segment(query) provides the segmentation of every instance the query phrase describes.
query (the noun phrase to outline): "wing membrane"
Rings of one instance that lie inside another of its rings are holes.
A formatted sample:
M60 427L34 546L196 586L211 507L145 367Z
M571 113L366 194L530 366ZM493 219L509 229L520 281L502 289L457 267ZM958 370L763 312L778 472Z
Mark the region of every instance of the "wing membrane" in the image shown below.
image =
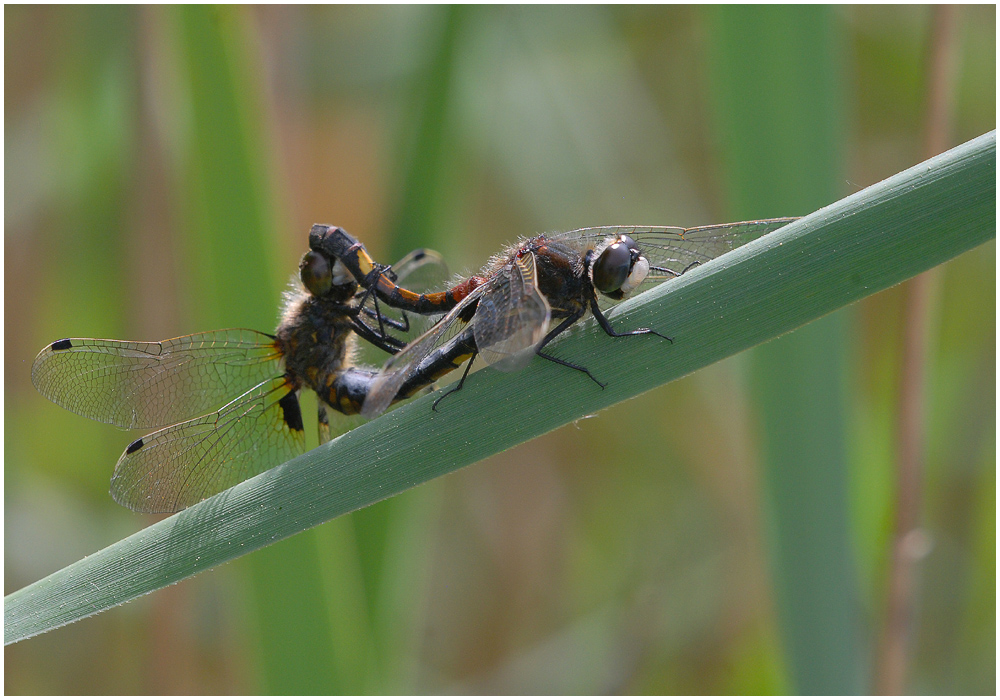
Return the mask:
M525 366L530 360L546 333L551 313L548 302L538 289L534 254L528 253L516 258L509 268L497 276L489 292L481 299L472 323L476 345L480 355L486 363L504 371L515 371Z
M471 326L478 351L487 363L506 371L519 369L530 360L536 347L544 337L550 316L549 304L537 289L534 255L526 254L516 259L506 268L475 290L428 331L387 362L373 383L361 413L367 417L372 417L386 410L406 382L419 370L422 361L469 327L463 320L475 303Z
M118 461L111 483L111 493L116 502L137 512L176 512L304 452L304 438L297 398L280 377L265 380L218 411L161 429L133 443Z
M373 382L367 396L362 409L362 415L369 418L379 415L389 406L403 385L417 370L421 361L437 348L442 346L466 328L467 324L462 318L488 291L491 285L487 283L477 288L457 305L430 329L404 348L401 352L388 360Z
M704 263L766 234L774 231L792 222L794 218L730 223L690 228L675 232L652 229L639 229L633 235L651 266L648 280L651 285L677 276L693 266Z
M796 220L796 217L737 222L689 228L646 226L613 226L582 229L553 236L583 249L596 246L608 237L626 234L633 238L650 264L650 270L646 279L634 293L644 291L664 281L675 278L694 266L705 263L768 233L772 232ZM617 303L601 296L601 305L606 306Z
M406 286L416 292L425 292L436 288L445 282L449 275L447 266L442 256L438 252L428 249L416 249L406 255L391 267L399 283L406 282Z
M32 380L38 391L58 405L91 419L125 428L150 428L168 425L219 407L241 392L278 373L279 353L271 336L247 329L229 329L186 336L158 342L139 342L93 339L69 339L50 344L37 356L32 367Z

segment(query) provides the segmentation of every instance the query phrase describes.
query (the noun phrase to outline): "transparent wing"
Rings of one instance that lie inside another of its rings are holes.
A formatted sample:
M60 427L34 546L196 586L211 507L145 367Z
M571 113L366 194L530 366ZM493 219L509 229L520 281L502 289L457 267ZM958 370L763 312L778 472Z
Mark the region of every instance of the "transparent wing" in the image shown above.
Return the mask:
M633 294L639 293L666 280L672 279L695 267L795 221L797 217L782 218L728 223L690 228L645 226L612 226L583 229L551 236L583 251L597 246L607 238L624 234L631 235L650 264L649 275ZM617 302L601 296L600 301L603 307Z
M783 227L797 219L793 218L776 219L729 223L684 229L679 232L652 228L637 228L632 235L650 264L650 272L646 283L653 284L678 276L692 267L718 257L759 237Z
M504 371L517 371L529 362L547 330L551 312L548 302L538 290L534 255L528 253L516 258L506 271L496 276L496 281L480 301L472 322L477 349L486 363Z
M585 228L559 233L547 234L548 238L572 244L584 249L610 236L616 236L622 233L630 235L638 241L640 237L647 237L654 243L659 239L663 245L670 245L679 241L689 241L693 240L714 241L721 239L736 242L736 247L767 233L778 229L798 219L799 217L780 218L744 221L709 225L687 228L672 226L646 226L624 225Z
M429 249L417 249L408 254L390 268L395 274L398 282L406 282L406 286L415 292L425 292L439 287L447 281L449 275L448 268L441 254Z
M82 338L57 341L40 352L32 365L32 381L41 394L60 406L86 417L123 428L152 428L171 424L219 407L262 381L279 373L278 364L281 356L271 336L247 329L228 329L180 337L160 342L136 342Z
M423 359L467 328L467 316L471 310L491 288L491 281L477 288L450 311L435 325L387 361L372 383L362 409L362 415L369 418L379 415L389 406L403 385L417 370Z
M303 426L297 397L280 377L263 381L216 412L164 428L132 443L118 461L111 483L111 494L116 502L134 511L155 513L178 511L304 452Z
M403 386L420 368L423 360L445 345L468 327L464 321L475 303L475 310L470 323L478 351L487 363L506 371L518 370L531 359L535 349L544 337L550 316L549 305L537 288L534 256L527 253L493 276L488 282L477 288L437 324L395 356L389 359L373 383L361 412L368 417L378 415L387 408Z

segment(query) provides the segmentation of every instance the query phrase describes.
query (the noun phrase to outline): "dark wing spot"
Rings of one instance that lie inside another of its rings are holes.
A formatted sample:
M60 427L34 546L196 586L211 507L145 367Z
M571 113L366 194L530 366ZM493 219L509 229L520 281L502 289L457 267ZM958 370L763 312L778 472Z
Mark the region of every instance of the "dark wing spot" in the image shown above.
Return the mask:
M143 447L144 443L142 437L130 443L126 449L125 454L129 455L134 453Z
M61 339L63 340L56 341L51 344L51 350L56 351L66 350L72 348L72 344L70 339Z
M470 321L475 314L479 306L480 299L477 299L459 313L459 317L462 322L467 323Z
M282 409L283 413L283 419L290 429L294 431L304 431L304 425L299 402L294 392L290 392L279 400L279 405Z

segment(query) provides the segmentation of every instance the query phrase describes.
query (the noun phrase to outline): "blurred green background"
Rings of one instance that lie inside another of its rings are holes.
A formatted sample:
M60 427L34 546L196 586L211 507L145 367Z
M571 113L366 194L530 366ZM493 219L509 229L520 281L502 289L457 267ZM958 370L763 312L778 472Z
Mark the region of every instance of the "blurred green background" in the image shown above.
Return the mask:
M693 225L745 218L802 215L925 159L930 45L940 19L930 8L521 8L517 7L103 8L5 7L5 593L10 593L152 522L114 505L107 493L112 466L133 435L86 421L43 400L30 385L30 362L43 344L71 335L154 340L223 326L275 327L279 297L316 222L336 223L360 237L377 260L390 261L417 245L440 249L455 272L472 272L505 243L538 232L620 223ZM442 479L101 615L4 649L6 693L708 693L863 692L873 687L885 613L893 520L905 285L884 292L773 342ZM905 691L916 693L995 693L995 243L972 251L935 271L928 351L922 521L927 554L918 565ZM952 38L948 147L995 128L995 7L959 9Z

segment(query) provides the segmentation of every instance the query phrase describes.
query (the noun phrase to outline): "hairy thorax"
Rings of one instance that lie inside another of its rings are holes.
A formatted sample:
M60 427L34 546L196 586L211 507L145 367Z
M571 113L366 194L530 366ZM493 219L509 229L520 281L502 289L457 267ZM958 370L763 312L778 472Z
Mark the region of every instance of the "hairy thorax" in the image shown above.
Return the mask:
M291 384L298 388L306 385L321 396L325 396L329 387L343 369L350 366L353 361L355 342L345 305L325 299L319 299L302 292L294 292L286 295L286 303L281 322L276 332L276 342L284 353L286 372Z
M553 318L557 318L571 316L586 308L589 301L590 287L586 282L585 267L578 251L570 247L541 236L529 240L520 250L529 250L535 255L537 279L539 290L551 304Z

